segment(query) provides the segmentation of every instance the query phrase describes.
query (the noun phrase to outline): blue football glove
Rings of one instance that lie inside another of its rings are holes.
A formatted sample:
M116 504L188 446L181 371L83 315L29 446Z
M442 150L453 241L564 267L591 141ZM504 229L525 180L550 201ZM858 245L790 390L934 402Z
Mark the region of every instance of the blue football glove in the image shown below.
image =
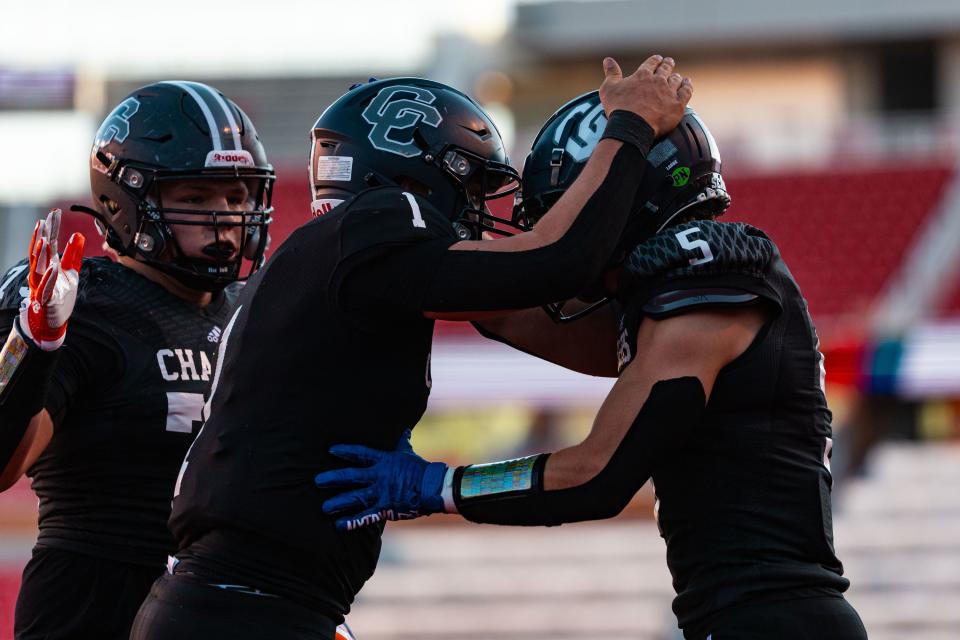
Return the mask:
M439 462L427 462L414 452L410 443L411 430L405 430L394 451L384 451L360 445L334 445L329 452L358 466L322 472L315 477L315 484L320 488L354 487L325 501L321 507L327 515L340 515L335 524L338 530L351 530L388 520L392 521L410 519L444 511L444 503L441 493L447 465Z

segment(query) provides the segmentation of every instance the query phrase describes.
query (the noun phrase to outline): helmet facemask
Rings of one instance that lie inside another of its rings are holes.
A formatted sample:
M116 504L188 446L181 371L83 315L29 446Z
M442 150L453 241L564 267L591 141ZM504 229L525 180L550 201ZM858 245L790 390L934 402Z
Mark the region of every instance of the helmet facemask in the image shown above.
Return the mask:
M269 242L268 226L272 220L271 195L273 176L241 176L214 174L177 174L161 175L159 171L153 181L148 197L139 201L140 225L133 237L133 248L138 259L173 276L191 288L216 291L235 281L245 281L262 265ZM247 205L239 210L227 210L179 207L164 202L164 194L168 186L193 180L225 185L238 179L242 181L248 191ZM179 236L184 236L199 228L203 229L204 246L198 251L186 251Z
M520 188L520 177L517 171L507 164L483 159L467 151L451 147L444 151L441 162L442 169L450 176L459 192L458 204L460 211L454 219L454 227L461 240L480 240L487 233L509 236L527 229L510 220L498 217L490 212L487 203L514 195Z

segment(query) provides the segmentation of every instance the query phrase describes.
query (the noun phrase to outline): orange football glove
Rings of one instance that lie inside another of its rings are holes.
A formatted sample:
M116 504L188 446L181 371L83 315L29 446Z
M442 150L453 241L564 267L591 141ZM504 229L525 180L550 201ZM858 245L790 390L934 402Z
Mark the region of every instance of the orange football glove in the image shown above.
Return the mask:
M21 308L19 322L22 332L43 350L51 351L60 347L63 343L68 321L75 304L85 241L84 235L77 233L72 234L61 259L57 251L57 237L60 225L61 209L52 209L47 218L36 223L30 245L28 282L29 288L29 298Z

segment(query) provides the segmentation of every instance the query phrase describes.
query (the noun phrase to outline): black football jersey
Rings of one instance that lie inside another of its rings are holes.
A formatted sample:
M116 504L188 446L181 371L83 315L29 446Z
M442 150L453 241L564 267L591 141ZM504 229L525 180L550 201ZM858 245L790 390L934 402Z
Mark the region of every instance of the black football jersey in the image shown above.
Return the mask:
M698 309L749 304L766 305L772 313L749 349L719 372L699 428L681 447L662 459L652 471L657 497L656 514L677 596L673 605L681 627L697 626L719 611L742 602L843 592L849 586L833 548L830 475L831 415L825 400L823 359L805 300L775 245L762 231L741 223L695 221L667 229L640 245L627 259L622 280L619 356L621 370L636 354L636 332L644 317L660 319Z
M382 525L341 533L321 510L322 503L336 492L318 490L312 480L318 472L347 464L327 453L334 443L357 443L392 450L405 430L415 427L425 410L431 385L430 359L433 322L423 317L419 305L439 255L458 240L449 221L426 201L393 187L369 189L295 230L245 288L225 332L222 360L205 424L183 464L170 523L180 547L178 571L189 571L213 582L239 584L299 602L336 619L347 612L355 594L374 571L379 554Z
M80 272L78 297L44 405L55 422L52 441L27 473L39 498L39 544L120 561L161 568L175 545L166 525L174 483L181 461L199 427L202 407L212 382L218 343L237 289L236 284L217 296L205 309L189 304L134 271L104 258L84 259ZM8 333L27 289L25 261L11 268L0 280L0 332Z

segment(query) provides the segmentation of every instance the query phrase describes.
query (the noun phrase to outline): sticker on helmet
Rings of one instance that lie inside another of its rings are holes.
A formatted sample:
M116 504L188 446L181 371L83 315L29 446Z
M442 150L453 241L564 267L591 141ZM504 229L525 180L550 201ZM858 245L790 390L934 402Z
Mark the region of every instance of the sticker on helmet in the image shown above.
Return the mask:
M243 150L232 151L212 150L207 154L205 162L205 167L231 167L235 166L246 167L254 167L255 163L250 152Z
M589 109L580 121L575 132L571 132L565 144L565 151L577 162L583 162L590 156L600 139L607 123L602 104L598 103L590 110L588 104L581 105L565 117L558 126L555 135L555 143L559 145L561 135L566 129L566 123L573 117Z
M114 140L121 143L125 141L130 132L130 118L139 111L140 103L136 98L130 97L117 106L103 122L95 138L94 149L99 149Z
M345 200L328 198L326 199L316 199L311 202L311 209L312 213L316 218L330 212L334 208L343 202Z
M107 151L105 160L101 155L101 150L113 141L123 143L130 134L130 118L138 112L141 103L135 98L131 97L125 100L114 109L103 122L97 132L91 152L91 167L101 173L107 174L110 169L110 160L113 155Z
M690 168L685 166L680 166L673 170L671 174L674 187L680 187L684 186L688 183L690 176Z
M352 178L353 157L347 156L318 156L317 158L314 176L314 181L340 181L349 182Z
M650 151L647 157L648 163L655 167L660 166L663 162L677 154L678 149L670 140L664 139L655 145Z
M443 119L438 109L433 104L437 97L429 90L419 87L398 85L383 88L364 110L362 114L365 121L373 126L368 137L374 148L409 158L421 155L422 151L413 140L413 127L421 123L436 128L442 123ZM404 130L406 140L395 139L390 133L395 130Z

